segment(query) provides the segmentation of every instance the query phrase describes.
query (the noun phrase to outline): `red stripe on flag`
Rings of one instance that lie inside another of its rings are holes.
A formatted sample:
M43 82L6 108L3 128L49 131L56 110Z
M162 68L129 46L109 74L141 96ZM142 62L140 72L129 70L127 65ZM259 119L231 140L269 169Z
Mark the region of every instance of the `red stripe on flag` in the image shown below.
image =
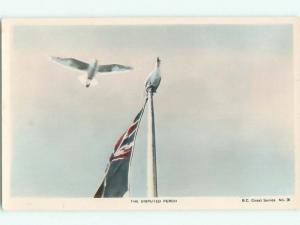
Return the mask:
M136 129L137 125L137 123L134 124L128 128L128 132L127 130L128 136Z
M118 140L116 144L115 145L114 150L116 151L119 147L122 141L124 136L126 133L125 131Z
M115 159L124 158L128 157L130 155L132 148L127 149L129 150L124 151L124 153L117 156L114 156L114 154L111 155L109 159L111 161Z

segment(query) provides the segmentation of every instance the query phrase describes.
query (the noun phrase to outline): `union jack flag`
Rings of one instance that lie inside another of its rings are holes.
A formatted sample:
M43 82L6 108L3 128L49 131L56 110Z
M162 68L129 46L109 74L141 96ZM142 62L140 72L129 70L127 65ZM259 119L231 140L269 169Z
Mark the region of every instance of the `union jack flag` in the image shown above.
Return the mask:
M113 152L110 158L110 161L118 160L123 159L130 156L133 148L138 126L143 112L143 108L137 115L133 122L126 131L126 132L123 133L115 145L114 150L114 154Z
M109 163L103 180L99 188L94 196L95 198L116 197L123 197L129 188L128 181L128 175L130 164L131 159L134 147L136 135L137 135L138 129L144 110L147 100L147 98L143 107L132 122L129 127L121 136L116 143L114 147L114 151L111 155L109 159Z

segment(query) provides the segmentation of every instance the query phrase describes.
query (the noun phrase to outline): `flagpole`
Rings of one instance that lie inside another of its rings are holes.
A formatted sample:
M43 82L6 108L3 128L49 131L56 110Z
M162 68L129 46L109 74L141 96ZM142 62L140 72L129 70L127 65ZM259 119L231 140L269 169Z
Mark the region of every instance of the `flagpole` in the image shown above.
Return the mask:
M148 110L148 135L147 156L147 161L148 159L147 166L147 193L149 198L157 197L157 178L156 157L156 152L155 131L155 127L154 112L153 97L153 93L151 87L148 91L148 103L149 101Z

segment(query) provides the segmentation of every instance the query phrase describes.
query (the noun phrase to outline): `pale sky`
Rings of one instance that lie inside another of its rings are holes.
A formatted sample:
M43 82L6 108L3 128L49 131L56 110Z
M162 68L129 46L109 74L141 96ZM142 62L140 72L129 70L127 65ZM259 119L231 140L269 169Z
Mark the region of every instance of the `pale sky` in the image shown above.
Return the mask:
M13 196L60 197L92 197L100 184L110 155L117 139L127 127L143 104L144 80L154 67L157 55L161 58L162 81L154 100L155 105L157 140L158 188L159 196L228 196L281 195L293 193L294 177L293 114L292 25L247 25L131 26L48 26L15 26L11 45L11 83L11 92L13 156L11 189ZM134 70L127 73L98 76L99 85L87 89L77 80L81 73L50 61L49 56L71 57L88 62L98 59L100 64L116 63L133 66ZM146 196L146 113L143 118L137 139L133 161L131 186L133 197Z

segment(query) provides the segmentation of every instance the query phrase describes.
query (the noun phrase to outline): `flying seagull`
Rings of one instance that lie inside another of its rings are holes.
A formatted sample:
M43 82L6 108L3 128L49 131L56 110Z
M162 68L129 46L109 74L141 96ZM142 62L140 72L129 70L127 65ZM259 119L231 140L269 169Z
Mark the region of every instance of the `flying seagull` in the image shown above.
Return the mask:
M146 81L145 86L146 91L147 93L150 89L152 92L153 93L155 93L161 81L160 63L161 62L158 56L156 62L156 66L155 68L149 75Z
M87 88L92 84L92 85L96 85L97 81L92 79L95 77L95 76L97 72L102 73L106 73L119 72L131 70L134 68L131 68L133 67L116 64L99 65L97 60L96 60L91 64L72 58L51 57L53 61L54 61L63 65L75 68L76 69L87 72L87 77L86 75L82 76L79 77L79 80L84 83Z

